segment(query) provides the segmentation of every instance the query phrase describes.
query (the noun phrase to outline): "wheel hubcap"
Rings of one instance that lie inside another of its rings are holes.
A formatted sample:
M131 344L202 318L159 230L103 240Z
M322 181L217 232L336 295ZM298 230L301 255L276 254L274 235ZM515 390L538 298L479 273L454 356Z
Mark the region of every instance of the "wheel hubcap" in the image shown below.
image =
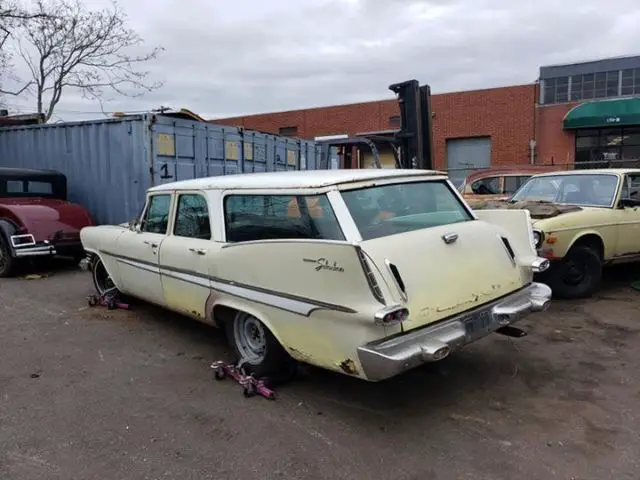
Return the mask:
M236 345L243 359L258 363L264 359L266 348L266 339L263 325L255 318L247 314L239 314L234 321L234 337Z
M584 266L572 261L567 264L564 272L563 279L567 284L577 285L581 283L585 280L586 276L586 270Z

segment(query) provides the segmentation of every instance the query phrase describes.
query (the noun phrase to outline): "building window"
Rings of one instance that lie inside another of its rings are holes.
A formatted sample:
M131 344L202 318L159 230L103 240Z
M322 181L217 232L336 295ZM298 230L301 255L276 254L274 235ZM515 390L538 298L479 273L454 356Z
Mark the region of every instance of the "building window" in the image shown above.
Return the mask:
M297 136L298 134L298 127L296 126L288 126L286 127L280 127L279 130L279 134L282 136Z
M578 75L567 77L548 78L543 80L542 104L549 104L591 100L596 99L615 98L621 96L640 95L640 67L635 69L617 70Z
M635 69L628 69L621 72L622 77L621 80L621 95L625 96L628 95L640 95L640 67Z
M391 127L395 127L400 128L401 126L401 118L398 114L397 116L393 116L389 117L389 126Z
M576 131L575 156L576 168L623 167L628 163L630 167L640 159L640 127L624 127L622 128L587 129Z

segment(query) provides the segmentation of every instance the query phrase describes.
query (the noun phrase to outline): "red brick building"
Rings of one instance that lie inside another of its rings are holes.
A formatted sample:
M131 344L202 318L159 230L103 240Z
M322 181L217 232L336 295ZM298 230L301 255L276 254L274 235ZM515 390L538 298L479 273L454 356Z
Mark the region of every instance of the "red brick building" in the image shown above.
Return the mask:
M538 81L534 84L432 95L434 168L462 171L490 166L525 164L559 164L570 165L576 162L635 159L640 158L640 97L640 63L640 56L607 59L574 64L541 67ZM217 119L215 123L240 126L261 131L310 139L332 135L392 134L399 126L399 110L397 102L392 99L371 102ZM365 155L352 158L352 167L370 166ZM390 162L391 153L381 151L382 162Z

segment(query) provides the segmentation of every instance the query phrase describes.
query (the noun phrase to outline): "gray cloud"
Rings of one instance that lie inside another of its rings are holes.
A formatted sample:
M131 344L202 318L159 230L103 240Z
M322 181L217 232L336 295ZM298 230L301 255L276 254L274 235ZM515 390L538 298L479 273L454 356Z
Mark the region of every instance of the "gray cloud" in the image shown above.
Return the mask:
M387 88L390 83L412 78L431 84L434 93L534 82L540 65L638 53L630 49L640 41L640 4L633 0L611 0L604 4L595 0L539 0L535 2L517 2L501 0L302 0L295 2L280 0L243 0L220 2L201 0L138 0L120 4L128 13L131 25L144 37L149 45L161 44L167 49L156 63L147 66L155 78L166 81L161 90L137 99L115 99L104 106L107 110L140 111L164 105L178 108L183 106L210 117L284 110L393 97ZM60 104L58 116L67 119L97 117L92 113L81 115L73 112L97 112L97 105L83 101L74 91L68 91ZM7 99L8 103L23 105L23 111L28 110L30 99ZM87 4L102 5L104 0L87 0Z

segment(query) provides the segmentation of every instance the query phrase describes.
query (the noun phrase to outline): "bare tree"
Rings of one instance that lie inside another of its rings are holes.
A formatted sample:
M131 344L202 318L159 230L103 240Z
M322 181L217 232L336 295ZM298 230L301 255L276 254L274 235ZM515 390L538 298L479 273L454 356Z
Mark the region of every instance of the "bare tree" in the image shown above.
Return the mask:
M80 91L84 98L100 100L106 90L130 97L137 97L162 86L162 82L147 82L150 72L138 69L142 64L156 58L163 48L157 47L141 54L143 41L137 33L126 26L126 16L113 0L111 8L91 11L85 9L80 0L37 0L35 13L40 17L23 24L22 34L17 43L18 52L26 64L31 75L36 97L37 112L45 115L45 122L50 119L65 90L72 89Z
M12 35L16 27L41 16L40 14L27 12L14 0L0 0L0 80L10 76L17 81L21 81L10 74L10 66L11 55L5 48L7 41ZM22 82L24 84L18 90L12 91L4 90L0 87L0 94L13 95L20 95L31 86L32 82Z

